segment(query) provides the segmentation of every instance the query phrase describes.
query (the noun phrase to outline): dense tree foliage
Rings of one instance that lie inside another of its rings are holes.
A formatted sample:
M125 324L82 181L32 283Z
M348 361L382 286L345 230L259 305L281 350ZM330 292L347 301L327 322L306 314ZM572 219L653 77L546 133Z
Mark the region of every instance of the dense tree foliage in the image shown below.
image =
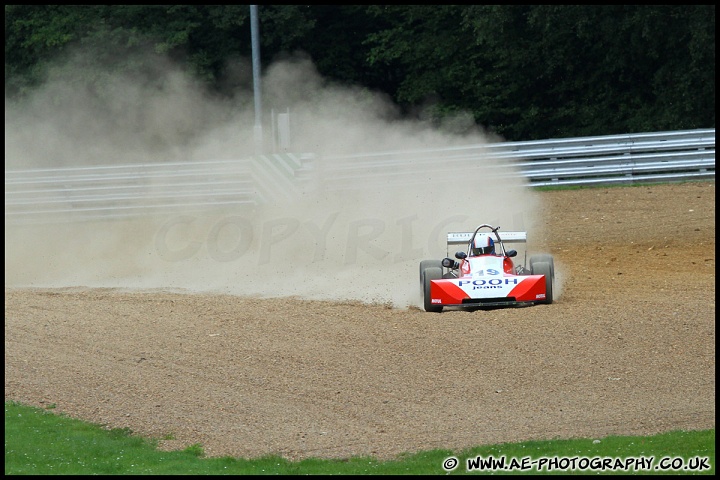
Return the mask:
M259 14L262 66L294 51L308 54L324 78L387 93L407 115L422 115L438 122L454 113L469 112L476 123L511 140L521 140L715 127L715 5L668 6L526 5L421 6L377 5L260 5ZM37 5L5 5L5 98L19 99L44 82L50 68L62 68L59 61L77 45L92 53L81 66L70 62L63 73L68 78L93 84L102 95L103 72L153 71L162 58L172 59L219 95L230 95L234 86L227 71L233 61L251 56L250 10L248 5Z

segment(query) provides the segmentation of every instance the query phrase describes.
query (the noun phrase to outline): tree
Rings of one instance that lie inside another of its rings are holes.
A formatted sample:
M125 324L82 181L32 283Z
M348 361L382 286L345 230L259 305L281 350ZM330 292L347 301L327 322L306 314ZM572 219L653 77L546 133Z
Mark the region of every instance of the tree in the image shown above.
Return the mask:
M266 5L259 7L261 52L264 66L289 53L302 52L310 56L323 78L387 93L405 113L439 123L453 115L467 111L475 122L509 140L519 140L714 127L715 6L711 5L676 6L604 5L367 5ZM21 98L46 80L51 71L74 82L88 84L101 96L109 74L138 74L150 81L162 82L156 71L168 58L217 94L231 96L250 76L245 65L238 71L238 61L251 57L249 5L39 5L5 5L5 98ZM90 55L73 56L79 48Z

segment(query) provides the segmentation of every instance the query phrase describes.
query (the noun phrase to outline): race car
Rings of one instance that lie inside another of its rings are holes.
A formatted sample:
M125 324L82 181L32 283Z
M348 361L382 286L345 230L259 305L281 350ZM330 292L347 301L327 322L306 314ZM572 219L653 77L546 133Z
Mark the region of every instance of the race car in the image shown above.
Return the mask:
M483 223L472 232L450 232L447 237L448 253L451 245L467 244L467 250L457 252L454 259L447 257L441 260L424 260L420 262L420 282L424 309L428 312L442 312L444 307L478 308L485 307L515 307L539 304L551 304L553 300L554 272L554 260L550 254L537 254L530 257L528 264L516 265L513 260L518 254L517 249L506 250L505 243L527 243L527 233L521 231L500 233L500 228Z

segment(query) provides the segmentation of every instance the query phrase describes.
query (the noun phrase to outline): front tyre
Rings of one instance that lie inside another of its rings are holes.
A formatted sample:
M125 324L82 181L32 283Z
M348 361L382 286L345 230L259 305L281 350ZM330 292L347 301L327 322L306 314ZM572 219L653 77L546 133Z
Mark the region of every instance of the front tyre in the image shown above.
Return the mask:
M442 268L436 267L430 267L425 269L423 277L423 301L425 312L441 312L443 307L441 305L433 304L432 302L430 290L432 280L437 280L442 278Z
M529 266L530 272L532 272L535 264L544 262L549 264L554 279L554 260L552 255L548 254L537 254L531 256L529 260Z
M421 260L419 267L420 294L423 295L424 282L425 272L428 268L440 268L442 271L442 265L441 260Z
M545 275L546 291L546 296L543 301L539 301L536 303L543 304L549 304L553 303L553 295L554 273L553 269L552 264L545 262L535 262L532 267L532 275Z
M441 260L422 260L419 267L420 280L421 286L423 283L423 279L425 270L429 268L442 268L442 264Z

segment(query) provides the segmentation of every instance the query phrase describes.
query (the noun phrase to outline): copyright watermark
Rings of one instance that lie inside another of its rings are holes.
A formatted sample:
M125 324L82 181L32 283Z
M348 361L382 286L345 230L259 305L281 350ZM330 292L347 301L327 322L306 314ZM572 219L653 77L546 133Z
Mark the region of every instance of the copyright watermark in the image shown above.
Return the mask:
M181 262L203 255L217 262L251 261L258 266L270 263L272 258L299 259L310 264L332 259L336 263L348 265L360 262L394 263L446 253L446 232L475 228L467 223L474 220L467 215L452 215L429 223L421 219L419 215L410 215L394 218L367 217L351 219L345 218L339 210L317 220L302 220L290 216L258 219L239 215L224 216L212 219L190 215L180 215L167 219L154 234L154 248L161 259L167 262ZM513 215L513 222L505 230L524 229L523 214Z
M569 457L560 456L535 458L531 457L524 457L520 458L512 457L478 456L466 459L464 463L466 471L501 471L506 472L515 471L572 472L679 472L693 473L702 472L712 469L709 458L696 456L685 459L681 457L663 457L657 458L652 456L628 457L585 457L581 456ZM457 457L447 457L442 464L442 468L448 472L455 470L461 463Z

